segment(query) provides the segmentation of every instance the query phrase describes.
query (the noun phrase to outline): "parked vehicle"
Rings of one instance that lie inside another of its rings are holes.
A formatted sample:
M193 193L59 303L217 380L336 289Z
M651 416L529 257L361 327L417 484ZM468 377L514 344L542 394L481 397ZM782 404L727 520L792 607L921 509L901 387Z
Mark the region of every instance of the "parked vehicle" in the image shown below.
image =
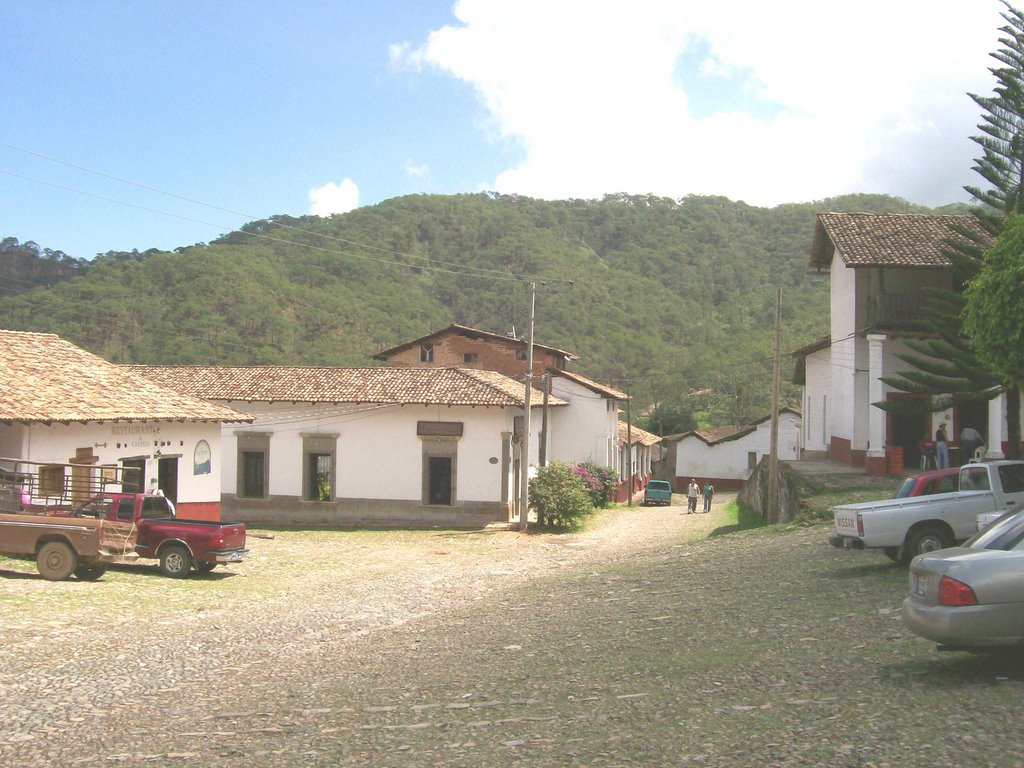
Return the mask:
M998 461L962 466L958 472L958 490L946 493L838 506L834 508L835 529L828 539L833 546L858 549L880 548L893 560L905 565L916 555L953 546L977 533L977 515L988 512L1003 512L1024 500L1024 461Z
M136 553L143 558L158 559L160 570L167 576L178 578L187 577L193 568L200 572L210 571L219 564L239 563L247 556L245 526L239 523L227 524L216 522L177 519L171 503L162 495L121 493L107 493L94 497L73 511L75 518L88 518L133 523L137 529Z
M896 494L894 498L906 498L952 492L959 489L959 467L953 467L922 472L907 477L902 484Z
M109 563L119 559L132 559L135 534L132 526L101 520L73 519L32 514L0 513L0 555L36 561L38 571L45 580L58 581L66 579L73 574L81 580L94 581L104 574Z
M105 465L93 471L81 472L82 464L37 461L11 457L0 457L0 512L45 515L68 515L75 505L96 495L112 491L136 491L141 472L136 468L113 465Z
M1024 504L1019 506L961 546L921 555L911 561L909 575L909 593L902 604L901 619L910 631L937 643L940 650L981 651L1024 644Z
M659 480L650 480L647 485L644 492L643 503L644 506L658 505L670 505L672 502L672 486L670 482Z

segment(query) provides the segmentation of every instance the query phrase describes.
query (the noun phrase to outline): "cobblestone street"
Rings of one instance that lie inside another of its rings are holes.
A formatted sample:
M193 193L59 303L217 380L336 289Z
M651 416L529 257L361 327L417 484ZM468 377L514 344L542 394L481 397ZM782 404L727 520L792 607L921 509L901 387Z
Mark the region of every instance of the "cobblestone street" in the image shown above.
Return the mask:
M44 582L25 570L0 570L0 613L4 651L0 667L0 763L13 766L193 764L207 766L483 766L652 765L750 766L931 764L1022 765L1021 669L1003 660L937 654L930 645L906 633L897 617L906 575L879 555L831 550L820 527L728 533L718 503L711 515L687 516L678 508L608 510L586 533L561 536L510 532L271 532L274 538L252 538L252 558L237 568L183 581L165 580L150 569L120 568L94 584Z

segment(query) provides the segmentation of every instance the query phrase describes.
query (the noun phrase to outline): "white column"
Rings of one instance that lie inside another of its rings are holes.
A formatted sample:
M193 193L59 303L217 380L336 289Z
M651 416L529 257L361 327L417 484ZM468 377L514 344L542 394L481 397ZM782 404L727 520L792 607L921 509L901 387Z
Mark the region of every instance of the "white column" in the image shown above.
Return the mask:
M988 402L988 432L986 442L985 458L995 460L1005 458L1001 448L1004 437L1004 427L1005 393L993 398Z
M875 334L868 334L867 339L869 346L869 354L868 358L869 366L868 439L869 443L867 457L883 457L885 453L885 412L870 404L884 400L884 384L879 378L884 374L883 365L883 354L885 335Z

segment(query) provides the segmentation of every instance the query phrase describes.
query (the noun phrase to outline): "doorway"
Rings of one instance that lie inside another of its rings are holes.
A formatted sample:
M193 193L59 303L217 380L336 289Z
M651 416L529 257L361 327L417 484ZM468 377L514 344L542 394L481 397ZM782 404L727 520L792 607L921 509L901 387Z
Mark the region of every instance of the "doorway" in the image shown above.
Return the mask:
M122 481L122 489L124 493L142 493L145 488L146 476L146 463L145 459L124 459L121 463L123 468Z
M950 439L959 442L959 434L966 427L972 427L978 431L987 442L988 434L988 400L979 399L957 398L955 402L956 418L953 426L956 430L956 434L949 434ZM962 463L967 463L971 457L962 457Z
M894 410L889 412L890 421L889 426L888 445L903 448L903 463L905 468L912 469L920 467L922 437L930 432L930 424L927 398L911 396L894 397L890 392L889 401L897 401L900 405Z
M431 505L452 505L452 456L428 456L428 496L427 503Z
M178 477L178 457L163 457L158 460L158 478L157 486L163 493L173 504L177 505Z

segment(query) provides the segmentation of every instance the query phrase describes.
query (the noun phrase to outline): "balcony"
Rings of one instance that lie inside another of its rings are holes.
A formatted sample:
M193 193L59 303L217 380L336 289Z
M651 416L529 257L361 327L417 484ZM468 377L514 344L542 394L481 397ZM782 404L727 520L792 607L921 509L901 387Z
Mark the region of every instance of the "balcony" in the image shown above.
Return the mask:
M865 321L866 326L881 329L919 329L924 327L927 323L923 310L923 293L919 290L910 292L898 293L889 292L868 296Z

